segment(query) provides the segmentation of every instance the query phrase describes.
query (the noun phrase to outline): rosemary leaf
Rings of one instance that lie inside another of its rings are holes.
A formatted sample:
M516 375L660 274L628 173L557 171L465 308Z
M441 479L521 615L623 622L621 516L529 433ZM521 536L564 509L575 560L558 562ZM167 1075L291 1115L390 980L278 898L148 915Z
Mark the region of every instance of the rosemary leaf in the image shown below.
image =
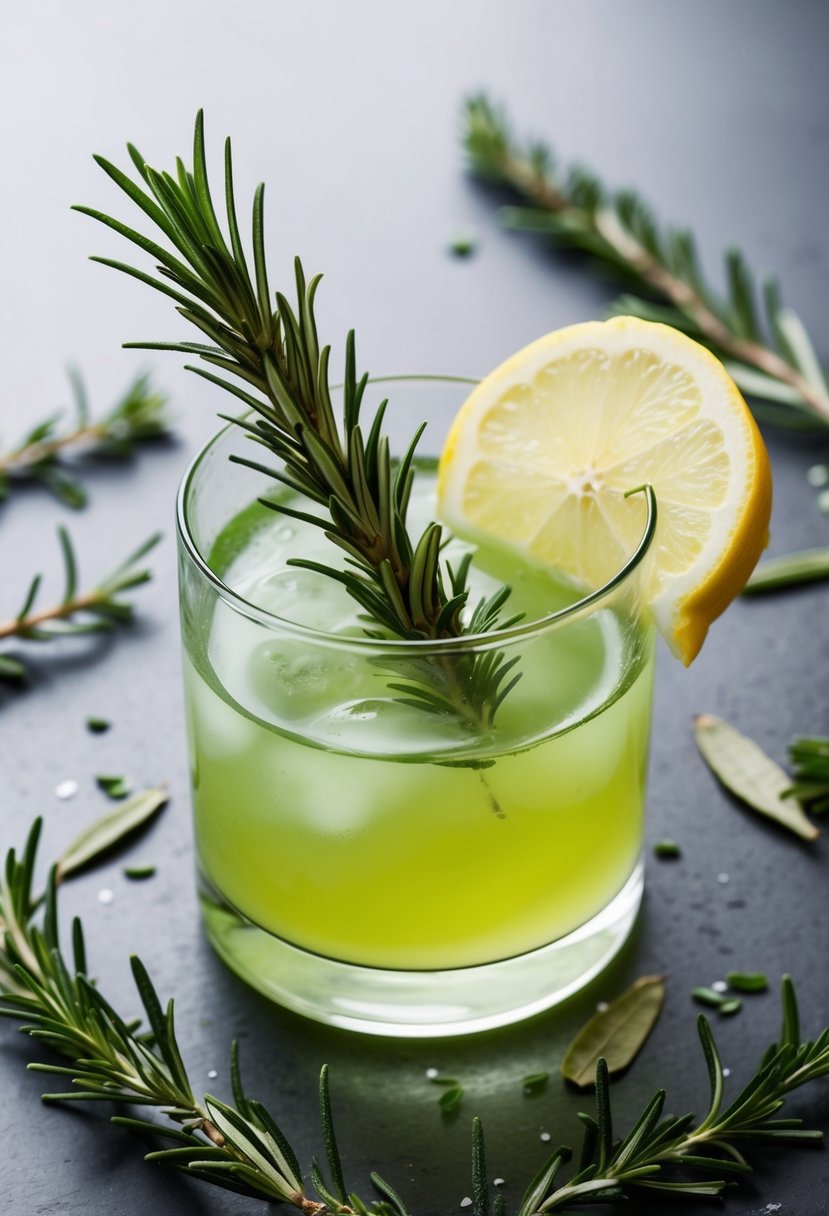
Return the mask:
M742 592L743 596L752 596L829 578L829 548L822 547L800 551L774 558L770 558L760 562L748 580Z
M605 1059L609 1074L615 1074L627 1068L644 1044L660 1013L665 998L665 985L661 976L646 976L640 978L624 993L605 1008L595 1013L581 1029L566 1051L561 1066L562 1076L581 1089L593 1084L598 1060Z
M797 802L784 796L791 786L791 779L787 773L761 750L758 745L721 719L709 714L700 714L695 718L694 733L700 752L714 774L727 790L746 805L807 841L814 841L820 832L808 819Z

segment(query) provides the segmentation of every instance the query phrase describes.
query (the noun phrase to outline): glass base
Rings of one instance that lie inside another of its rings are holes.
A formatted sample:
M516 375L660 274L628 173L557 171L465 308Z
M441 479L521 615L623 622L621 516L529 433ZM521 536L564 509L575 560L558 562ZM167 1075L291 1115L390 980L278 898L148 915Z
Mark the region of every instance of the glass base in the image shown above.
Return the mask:
M336 961L295 947L248 921L224 901L209 881L200 874L200 898L208 939L223 961L250 985L274 1001L302 1015L333 1026L383 1036L422 1038L466 1034L503 1026L546 1010L578 991L604 969L625 942L635 921L643 893L643 867L640 861L621 891L599 914L563 938L524 955L484 965L441 971L413 971L378 969Z

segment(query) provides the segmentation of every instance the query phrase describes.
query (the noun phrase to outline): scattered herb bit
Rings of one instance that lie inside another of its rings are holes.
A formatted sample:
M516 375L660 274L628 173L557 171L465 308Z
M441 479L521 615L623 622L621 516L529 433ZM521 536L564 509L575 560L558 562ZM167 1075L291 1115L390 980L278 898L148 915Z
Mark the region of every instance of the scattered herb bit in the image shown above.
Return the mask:
M640 978L605 1010L594 1014L578 1033L566 1051L561 1067L562 1076L581 1088L594 1084L598 1059L606 1060L608 1074L613 1075L628 1067L643 1045L655 1024L664 1002L665 988L662 978L657 976L646 976Z
M538 1072L525 1076L522 1080L522 1084L525 1091L529 1093L536 1093L540 1092L546 1087L549 1077L549 1072Z
M0 682L7 681L15 683L22 682L26 677L27 673L24 664L16 658L10 655L4 654L0 654Z
M128 866L124 868L124 876L129 879L139 881L151 878L156 874L157 870L155 865L150 864L142 866Z
M151 388L148 375L144 374L138 377L108 414L96 422L90 420L85 388L78 372L73 370L70 375L76 414L74 424L61 429L62 410L53 414L34 426L16 449L0 454L0 500L6 498L14 482L26 479L41 483L66 505L75 508L83 507L88 499L81 481L65 465L65 456L78 454L117 457L129 456L137 443L156 438L168 432L170 420L166 410L166 397Z
M742 595L749 596L779 590L791 586L822 580L829 578L829 547L819 547L800 551L774 558L769 558L759 563L743 588Z
M239 1067L238 1044L232 1044L230 1068L234 1106L194 1094L172 1023L140 959L132 958L132 972L150 1027L123 1018L89 979L83 925L74 920L71 955L65 957L60 944L56 867L51 867L47 893L39 897L32 890L41 820L37 820L21 853L9 849L0 897L0 1014L22 1024L40 1047L44 1038L69 1064L32 1063L30 1069L74 1078L78 1084L64 1093L44 1095L44 1100L76 1101L107 1100L125 1112L114 1116L115 1123L173 1144L152 1152L152 1159L269 1204L278 1203L328 1216L347 1207L364 1212L384 1208L404 1216L407 1208L384 1178L370 1175L383 1202L372 1206L346 1189L333 1123L327 1066L320 1073L321 1122L331 1183L315 1159L309 1176L321 1203L310 1198L295 1151L269 1111L245 1092ZM804 1128L799 1118L780 1118L779 1111L790 1091L829 1073L829 1026L813 1041L802 1041L795 988L787 975L780 984L783 1013L780 1039L769 1047L734 1103L723 1109L724 1070L708 1021L700 1015L698 1028L710 1083L710 1108L699 1123L692 1114L663 1120L664 1090L657 1091L626 1135L620 1136L612 1111L607 1064L601 1058L596 1065L595 1115L585 1117L579 1167L562 1180L559 1170L574 1155L569 1147L558 1148L524 1193L522 1212L559 1211L596 1199L625 1211L644 1188L670 1195L721 1195L732 1183L729 1176L751 1170L743 1154L775 1142L782 1147L821 1141L821 1131ZM478 1212L504 1216L502 1197L490 1200L483 1127L477 1118L473 1120L472 1187ZM133 1114L135 1102L158 1109L160 1121L146 1121Z
M742 1007L742 1001L737 998L732 998L724 1002L719 1008L720 1015L725 1016L730 1016L739 1012Z
M101 774L96 776L96 782L99 788L103 790L112 800L120 800L125 798L131 793L131 785L127 777L115 775L105 775Z
M445 1114L450 1114L456 1111L459 1107L464 1094L464 1089L459 1084L445 1090L438 1100L438 1104L441 1110Z
M656 856L661 859L675 859L681 857L681 849L678 843L671 840L662 840L656 842L653 846L653 851Z
M130 835L149 822L168 802L168 794L163 788L152 788L138 794L128 801L100 818L76 838L57 861L57 879L61 881L86 866L98 861L111 850L117 847Z
M101 717L87 717L86 722L87 730L95 734L103 733L109 730L111 725L110 721Z
M435 1074L428 1077L431 1083L441 1086L457 1086L460 1084L456 1078L440 1074Z
M762 973L747 973L732 971L727 974L726 979L728 984L733 990L745 993L754 993L766 991L768 987L768 980L766 975Z
M791 787L789 774L772 760L751 740L721 719L707 713L696 716L694 727L695 738L700 751L713 773L729 792L753 809L806 840L812 841L818 837L819 831L806 817L797 802L784 796Z
M720 992L711 987L706 987L697 987L692 990L692 996L698 1003L719 1009L728 1002L728 998Z
M457 257L468 257L476 251L477 247L477 238L470 232L462 231L455 234L452 238L449 244L449 249L451 253Z

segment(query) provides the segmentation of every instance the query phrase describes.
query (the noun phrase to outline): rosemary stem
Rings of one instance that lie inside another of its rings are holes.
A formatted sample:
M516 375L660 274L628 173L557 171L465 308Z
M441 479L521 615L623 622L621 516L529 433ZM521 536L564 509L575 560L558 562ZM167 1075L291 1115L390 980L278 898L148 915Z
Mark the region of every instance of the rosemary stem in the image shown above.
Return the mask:
M807 380L798 370L761 342L737 335L724 324L690 283L674 275L656 260L620 223L612 208L600 207L594 216L574 204L541 173L522 157L506 154L499 169L507 183L541 209L572 219L578 226L594 228L616 258L633 269L645 282L664 295L682 312L692 319L709 340L726 354L794 388L814 412L825 421L829 421L829 396Z
M77 613L85 611L105 601L107 597L103 593L93 592L70 600L24 618L13 618L0 624L0 641L12 637L25 637L30 630L50 621L65 619Z
M80 447L106 437L106 428L101 424L90 424L79 428L61 437L44 442L38 442L27 444L0 456L0 474L28 469L52 458L68 448Z
M794 387L817 414L829 422L829 397L812 386L799 371L762 343L737 336L715 315L689 283L673 275L656 261L621 225L610 208L602 208L596 213L595 222L597 231L619 256L629 263L642 278L672 301L676 307L694 320L709 340L730 356Z

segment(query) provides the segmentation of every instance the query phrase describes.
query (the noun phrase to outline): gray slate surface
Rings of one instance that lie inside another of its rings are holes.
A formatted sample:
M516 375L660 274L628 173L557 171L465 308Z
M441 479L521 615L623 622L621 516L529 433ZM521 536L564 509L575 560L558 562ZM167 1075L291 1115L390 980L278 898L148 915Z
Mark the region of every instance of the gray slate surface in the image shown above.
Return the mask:
M26 6L2 5L0 120L5 182L0 197L4 377L0 423L5 442L67 397L64 364L78 362L101 406L148 360L119 349L121 340L183 332L159 298L85 260L86 252L125 252L67 207L77 200L109 208L116 196L89 157L93 149L119 159L127 137L164 165L189 144L193 111L205 105L214 159L225 131L234 133L241 194L265 177L275 279L296 251L327 274L320 307L322 325L335 336L356 325L363 365L375 370L485 370L545 329L601 314L612 290L528 239L498 231L491 197L464 179L456 144L457 108L463 92L483 85L508 101L519 127L552 137L565 158L581 157L616 184L637 183L666 218L692 222L710 266L729 239L738 239L754 265L780 273L788 296L826 351L826 200L829 195L829 114L825 68L829 13L822 3L559 0L553 3L384 5L378 2L113 4L38 0ZM672 1109L701 1108L705 1089L689 990L734 966L796 975L806 1027L817 1029L828 1021L826 843L811 849L750 820L720 793L694 753L689 717L702 708L728 717L779 757L795 732L828 732L826 588L732 607L690 672L661 654L649 803L651 839L672 836L684 846L679 864L649 862L649 892L637 936L613 970L560 1011L487 1037L424 1045L363 1040L324 1030L272 1008L223 969L202 940L193 893L174 585L172 502L179 475L224 403L160 356L151 365L177 407L177 439L125 466L90 472L91 508L74 516L36 490L17 493L0 520L0 618L10 613L34 570L57 571L55 525L68 522L90 575L159 526L168 533L134 630L98 648L42 653L29 690L3 700L0 721L0 820L3 846L21 842L34 815L46 816L46 849L55 850L105 805L91 774L125 770L140 782L169 781L174 804L136 853L160 867L153 882L128 886L117 862L66 889L64 909L85 916L95 972L122 1009L135 1008L126 959L139 950L164 993L176 992L182 1040L196 1083L228 1095L226 1045L236 1033L256 1092L279 1112L306 1160L320 1149L314 1102L318 1066L329 1061L349 1175L364 1192L369 1167L379 1167L421 1213L452 1213L468 1192L469 1118L479 1112L487 1129L491 1167L516 1195L543 1158L542 1130L568 1141L584 1101L553 1083L537 1100L522 1097L520 1077L557 1064L561 1048L598 1000L612 996L640 973L669 974L669 1001L648 1049L615 1091L621 1120L664 1082ZM0 1139L5 1146L0 1211L15 1215L252 1214L257 1204L199 1187L142 1164L142 1144L108 1125L103 1112L40 1107L41 1079L23 1069L35 1052L7 1026L0 1035ZM727 1202L729 1213L813 1216L829 1211L825 1155L800 1151L761 1159L756 1178ZM770 436L776 484L773 552L829 541L829 529L803 476L827 443ZM745 1075L778 1026L776 999L748 999L743 1014L716 1027L733 1080ZM431 1064L461 1077L468 1092L459 1118L443 1123L423 1071ZM480 232L480 252L463 264L446 256L446 240L461 225ZM825 1084L804 1093L794 1108L826 1129L829 1093ZM114 730L96 739L83 729L88 713L112 717ZM59 803L52 791L67 776L82 783L77 799ZM95 899L103 885L116 892L109 908Z

